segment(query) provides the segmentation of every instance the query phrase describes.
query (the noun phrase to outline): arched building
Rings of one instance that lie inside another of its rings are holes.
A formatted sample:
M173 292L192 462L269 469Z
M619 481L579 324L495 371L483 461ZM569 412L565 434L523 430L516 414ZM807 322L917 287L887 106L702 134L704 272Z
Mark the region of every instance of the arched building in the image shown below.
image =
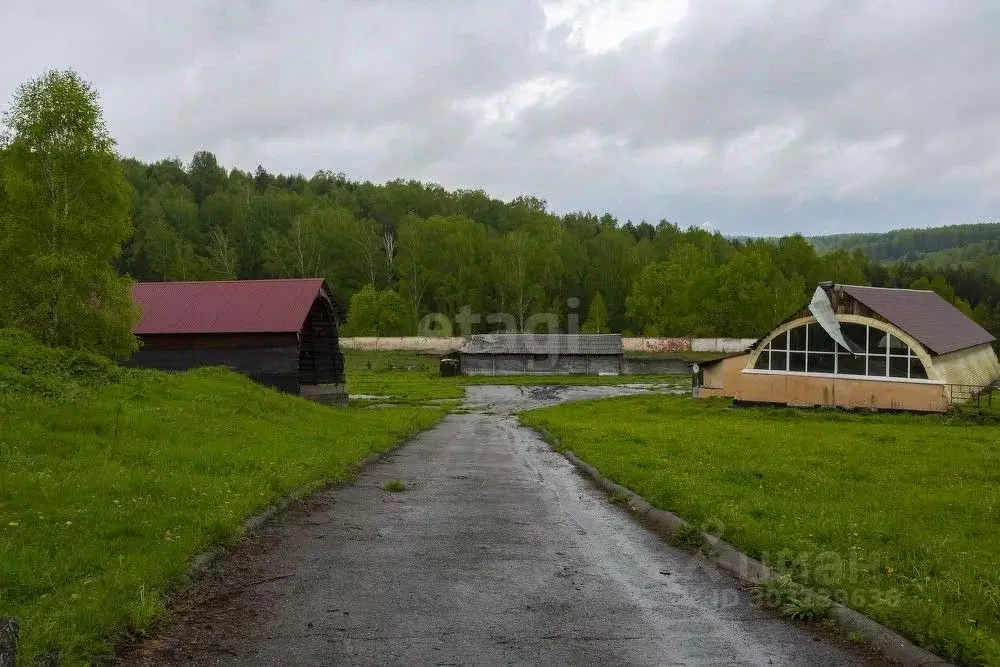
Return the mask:
M747 351L703 364L699 397L723 396L750 403L768 403L788 405L910 410L942 412L1000 380L1000 363L993 348L994 337L933 291L865 287L824 283L818 287L811 303L772 330Z

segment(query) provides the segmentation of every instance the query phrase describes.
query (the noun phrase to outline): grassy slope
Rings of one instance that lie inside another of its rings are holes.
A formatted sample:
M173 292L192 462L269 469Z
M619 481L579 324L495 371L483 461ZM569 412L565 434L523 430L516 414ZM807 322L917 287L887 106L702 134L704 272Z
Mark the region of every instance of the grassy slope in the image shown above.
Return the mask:
M348 478L361 460L438 421L443 411L421 407L402 407L384 410L331 409L259 387L240 376L220 370L203 370L175 375L104 368L99 360L49 351L0 330L0 614L21 617L23 660L58 646L66 662L73 665L110 649L110 636L127 626L143 630L163 610L162 592L178 582L193 555L238 535L244 518L285 494Z
M800 580L826 591L936 651L969 664L1000 664L1000 425L977 425L938 416L865 415L787 410L731 410L723 403L672 397L635 397L567 405L522 414L522 421L545 431L562 447L566 447L660 507L694 521L722 527L725 538L754 555L794 564Z

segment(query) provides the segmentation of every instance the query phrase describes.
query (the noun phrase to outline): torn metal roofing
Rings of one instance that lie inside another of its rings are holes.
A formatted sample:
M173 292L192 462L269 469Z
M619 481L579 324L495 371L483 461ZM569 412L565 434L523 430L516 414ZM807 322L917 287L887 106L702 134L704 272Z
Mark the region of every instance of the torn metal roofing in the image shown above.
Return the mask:
M841 290L917 340L933 353L940 355L995 341L996 337L966 316L953 305L933 291L840 285Z
M623 355L623 348L620 334L483 334L472 336L460 352L464 354L554 354L577 355Z
M261 280L137 283L133 285L132 299L140 308L140 318L135 330L137 335L208 333L283 333L300 331L316 298L325 294L323 279L277 279Z

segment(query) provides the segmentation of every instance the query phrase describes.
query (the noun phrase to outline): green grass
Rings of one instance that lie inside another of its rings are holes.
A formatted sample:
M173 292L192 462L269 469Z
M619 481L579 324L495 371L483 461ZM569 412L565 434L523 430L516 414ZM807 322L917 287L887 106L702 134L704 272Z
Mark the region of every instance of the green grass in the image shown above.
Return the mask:
M685 397L641 396L571 404L521 414L522 421L547 433L550 438L659 507L670 510L696 524L720 527L723 538L812 588L869 615L936 652L966 664L1000 664L1000 424L947 416L867 415L785 409L730 409L726 401L696 401Z
M408 487L405 481L401 479L393 479L386 482L382 485L383 490L391 492L402 492L408 490Z
M128 627L142 631L164 610L164 592L175 589L194 554L226 543L240 533L243 520L285 494L303 492L333 481L349 479L363 460L436 423L444 411L422 407L398 407L378 410L329 408L257 386L241 376L212 368L175 375L121 370L97 357L42 348L23 337L0 329L0 614L21 618L21 659L26 665L39 655L56 649L66 664L79 664L111 651L116 634Z
M825 595L816 592L812 589L797 582L788 573L759 582L753 591L755 599L759 603L777 610L782 615L795 620L808 621L816 621L827 617L833 605L833 601Z
M415 352L395 351L376 352L353 350L344 350L348 393L353 396L390 396L394 402L423 402L431 400L460 399L464 397L464 387L470 385L613 385L639 383L672 383L681 386L691 386L688 376L666 375L634 375L612 376L577 375L529 375L440 377L438 366L438 357Z

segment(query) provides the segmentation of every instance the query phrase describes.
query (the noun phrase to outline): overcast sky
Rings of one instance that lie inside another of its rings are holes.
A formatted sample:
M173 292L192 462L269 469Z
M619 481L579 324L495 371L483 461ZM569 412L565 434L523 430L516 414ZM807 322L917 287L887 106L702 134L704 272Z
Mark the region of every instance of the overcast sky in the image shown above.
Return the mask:
M592 210L635 220L666 218L684 225L709 225L729 234L828 233L1000 220L1000 3L975 0L783 0L391 0L214 0L163 2L49 0L0 4L0 103L5 107L18 84L50 67L73 67L99 88L107 121L122 153L149 161L209 149L228 167L306 173L326 168L359 179L417 178L452 187L479 188L502 198L533 193L557 211Z

